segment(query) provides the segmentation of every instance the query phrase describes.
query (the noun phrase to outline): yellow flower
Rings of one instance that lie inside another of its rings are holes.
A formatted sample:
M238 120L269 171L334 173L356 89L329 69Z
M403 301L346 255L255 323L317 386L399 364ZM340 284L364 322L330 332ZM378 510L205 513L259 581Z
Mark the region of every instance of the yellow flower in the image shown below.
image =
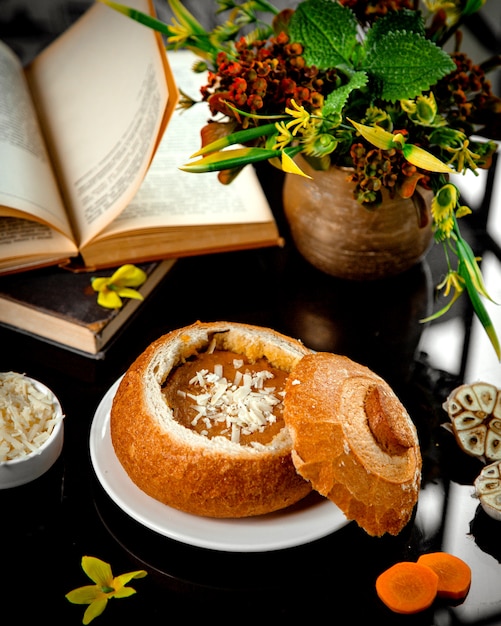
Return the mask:
M188 41L191 34L187 28L181 24L176 22L173 17L172 23L170 26L171 35L169 37L169 43L173 45L177 45L180 47Z
M437 229L437 238L440 240L450 237L454 227L454 213L458 199L458 191L456 187L449 182L439 189L432 200L431 207L432 216Z
M452 289L454 289L454 300L460 295L464 288L464 281L459 275L456 271L450 270L444 279L441 283L437 285L437 290L444 289L444 297L447 297Z
M449 27L457 23L461 16L460 0L424 0L424 4L429 11L433 13L437 13L442 10L446 17L446 22Z
M457 271L450 269L442 282L436 286L437 291L444 289L443 297L448 297L450 293L451 289L453 289L454 293L449 301L443 308L432 315L419 321L425 323L437 319L449 311L452 306L458 299L462 293L465 287L464 280L458 273Z
M275 139L275 143L273 146L274 149L281 150L292 142L293 136L291 132L283 121L275 124L278 134Z
M138 287L146 281L147 276L145 272L134 265L126 264L117 269L111 277L92 277L91 282L92 287L98 294L98 304L106 308L114 309L121 308L122 304L122 298L130 298L142 300L143 296L131 287Z
M115 577L114 578L109 564L95 557L84 556L81 563L82 568L87 575L95 584L81 587L73 590L66 594L66 598L72 603L77 604L89 604L85 612L82 623L86 625L90 623L94 618L102 614L106 607L108 600L112 598L122 598L129 597L137 592L132 588L124 586L130 581L135 578L142 578L148 574L143 570L134 571Z
M472 212L471 208L466 205L462 205L457 209L456 213L456 217L459 218L463 217L472 213Z
M310 121L311 117L310 115L303 106L299 106L292 98L291 103L293 107L292 109L287 107L285 108L285 112L294 118L285 125L289 129L295 127L292 131L292 134L295 135L299 129L306 127Z
M476 161L480 159L480 155L469 150L469 141L465 136L461 134L464 139L462 143L457 149L450 146L446 146L445 149L453 155L447 163L451 165L455 163L455 168L457 172L466 172L467 168L473 171L477 169Z
M311 179L312 177L303 172L297 165L294 161L284 150L282 153L282 168L284 172L295 174Z
M347 118L360 134L368 141L378 148L385 150L396 149L401 150L407 161L416 166L429 171L443 173L450 173L452 170L437 158L435 156L416 145L406 143L406 140L402 133L393 134L377 126L369 126L361 124Z
M419 95L415 100L401 100L400 103L402 108L407 114L410 119L417 124L430 127L434 127L443 126L447 123L445 119L438 115L437 106L434 95L431 91L429 95Z

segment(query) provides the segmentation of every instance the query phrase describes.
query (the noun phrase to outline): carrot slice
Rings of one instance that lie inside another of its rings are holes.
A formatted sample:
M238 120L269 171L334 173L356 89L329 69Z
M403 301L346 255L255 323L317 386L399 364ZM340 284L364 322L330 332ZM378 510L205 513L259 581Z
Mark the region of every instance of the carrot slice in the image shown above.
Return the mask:
M439 577L437 594L441 597L449 599L457 600L465 598L468 593L471 583L471 571L469 566L461 559L449 553L443 552L435 552L421 555L416 562L432 569Z
M403 561L395 564L380 574L376 580L376 592L383 603L394 612L404 614L410 614L422 611L430 607L436 598L438 585L438 576L431 568L415 562Z

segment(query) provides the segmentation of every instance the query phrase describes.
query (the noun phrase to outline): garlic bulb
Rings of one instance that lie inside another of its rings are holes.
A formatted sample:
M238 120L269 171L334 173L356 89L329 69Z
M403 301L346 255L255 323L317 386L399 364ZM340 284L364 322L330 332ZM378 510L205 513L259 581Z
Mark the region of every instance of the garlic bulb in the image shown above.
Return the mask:
M443 405L451 421L450 428L461 448L467 453L473 456L491 461L501 460L501 390L491 384L483 382L461 385L452 392Z
M479 498L481 506L488 515L497 520L501 520L501 462L498 461L484 467L474 483L475 491L475 495Z

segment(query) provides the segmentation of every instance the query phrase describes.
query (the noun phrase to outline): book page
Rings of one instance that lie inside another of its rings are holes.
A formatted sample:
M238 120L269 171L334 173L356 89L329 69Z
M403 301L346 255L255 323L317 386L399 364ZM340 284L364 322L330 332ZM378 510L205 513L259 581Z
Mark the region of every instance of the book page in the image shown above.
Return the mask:
M126 209L100 235L110 236L135 230L179 226L196 226L224 224L242 224L252 222L269 222L272 218L270 208L252 167L246 167L230 185L223 185L217 180L217 172L198 174L181 171L179 167L190 160L190 156L200 148L200 131L210 117L210 113L206 103L200 103L187 110L177 110L173 116L141 187ZM196 57L189 51L169 52L169 62L180 90L197 100L201 99L199 89L205 83L206 75L194 73L191 68Z
M158 35L144 26L100 3L95 3L87 13L35 59L29 74L37 105L40 111L52 156L60 175L65 200L70 211L79 245L85 244L125 207L136 191L150 163L162 125L169 95L165 77L165 64L158 48ZM150 12L149 0L130 0L127 4L145 12Z
M72 237L71 228L65 212L61 196L52 169L31 98L25 76L20 61L6 45L0 41L0 216L29 217L46 224L50 224L68 237ZM18 222L16 230L18 235L23 224L26 226L24 238L33 239L33 227L23 219ZM6 232L14 232L10 229L3 229L0 244L14 242L18 237L8 238Z
M61 233L41 223L24 219L8 217L0 217L0 273L16 270L30 269L40 265L49 265L67 261L71 257L78 255L78 250L71 240Z

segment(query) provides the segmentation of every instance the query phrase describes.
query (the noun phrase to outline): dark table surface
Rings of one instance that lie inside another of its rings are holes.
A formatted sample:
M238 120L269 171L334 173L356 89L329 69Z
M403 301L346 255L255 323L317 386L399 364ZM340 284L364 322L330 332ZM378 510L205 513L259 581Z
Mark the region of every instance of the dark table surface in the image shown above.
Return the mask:
M344 282L316 271L296 254L280 212L280 183L268 184L267 173L260 172L286 242L285 247L181 259L121 335L109 347L103 360L95 360L7 329L0 329L0 371L15 370L45 382L58 395L66 415L63 454L49 472L31 484L0 492L0 620L2 624L80 624L85 607L70 604L64 597L69 590L90 583L79 565L83 555L93 555L110 563L115 574L144 568L149 576L131 583L138 593L130 598L112 601L94 624L166 624L185 618L231 623L256 619L263 623L367 623L436 625L471 624L482 625L501 624L501 523L488 518L472 495L472 484L483 463L461 452L450 434L440 425L447 420L441 405L451 390L462 383L482 379L501 386L501 367L464 301L437 323L422 325L418 321L435 307L433 287L443 272L440 250L435 245L421 264L397 278L368 283ZM413 521L396 537L371 538L353 522L328 535L302 545L263 552L218 551L189 545L156 533L135 521L112 501L96 477L89 453L90 429L97 407L110 387L151 340L172 329L192 323L196 319L240 321L267 326L301 339L308 347L344 354L372 368L393 386L417 426L424 460L422 491ZM415 560L423 551L446 550L464 559L472 569L472 587L466 600L458 606L438 602L426 612L412 616L393 615L377 598L374 585L376 575L398 560ZM477 206L467 234L484 260L484 269L493 297L501 302L500 212L493 219L492 179L483 179L484 188L474 198ZM499 306L494 312L499 327Z

